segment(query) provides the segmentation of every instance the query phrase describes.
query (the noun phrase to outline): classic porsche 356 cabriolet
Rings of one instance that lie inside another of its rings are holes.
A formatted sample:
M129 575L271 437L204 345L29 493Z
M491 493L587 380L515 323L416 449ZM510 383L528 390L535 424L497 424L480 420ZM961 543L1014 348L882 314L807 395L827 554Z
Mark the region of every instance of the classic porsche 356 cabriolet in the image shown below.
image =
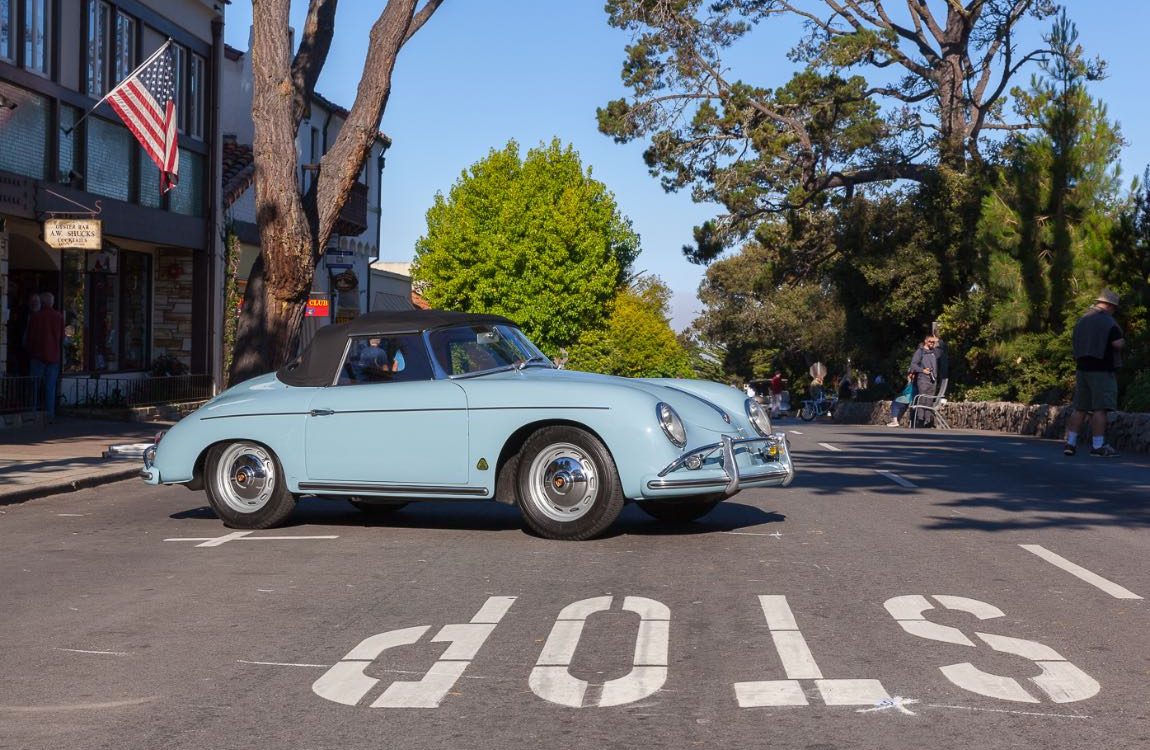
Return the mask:
M181 484L205 491L212 507L227 527L266 529L284 522L301 494L349 500L367 514L388 514L413 501L495 501L519 506L528 528L547 538L582 540L604 532L630 500L656 519L683 523L700 517L742 489L789 485L794 474L784 435L775 432L763 407L734 388L705 380L631 379L558 369L510 320L495 315L416 311L365 314L351 322L322 327L302 355L277 371L239 384L219 395L167 431L145 452L142 476L149 484Z

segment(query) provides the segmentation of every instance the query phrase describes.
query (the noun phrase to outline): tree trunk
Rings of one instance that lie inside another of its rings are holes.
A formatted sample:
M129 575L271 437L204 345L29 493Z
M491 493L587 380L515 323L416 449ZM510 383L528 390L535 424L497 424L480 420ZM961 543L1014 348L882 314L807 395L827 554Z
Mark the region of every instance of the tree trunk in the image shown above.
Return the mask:
M356 98L331 149L323 157L307 195L301 195L295 137L330 46L336 0L312 0L300 50L293 61L289 28L290 0L253 0L253 28L251 53L256 212L262 252L250 275L240 319L229 381L233 384L275 369L294 355L316 267L327 240L374 143L390 91L392 74L399 49L434 13L443 0L428 0L416 14L417 0L388 0L370 35L370 43Z

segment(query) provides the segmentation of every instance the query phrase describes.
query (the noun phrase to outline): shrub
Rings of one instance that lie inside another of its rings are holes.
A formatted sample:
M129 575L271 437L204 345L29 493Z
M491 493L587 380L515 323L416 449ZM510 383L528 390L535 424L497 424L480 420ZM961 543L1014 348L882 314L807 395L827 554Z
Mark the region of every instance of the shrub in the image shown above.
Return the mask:
M1144 370L1135 375L1127 388L1121 403L1122 410L1129 412L1150 412L1150 371Z
M170 376L183 375L189 372L189 367L172 354L163 354L158 356L153 360L151 368L151 375L158 377L165 376Z

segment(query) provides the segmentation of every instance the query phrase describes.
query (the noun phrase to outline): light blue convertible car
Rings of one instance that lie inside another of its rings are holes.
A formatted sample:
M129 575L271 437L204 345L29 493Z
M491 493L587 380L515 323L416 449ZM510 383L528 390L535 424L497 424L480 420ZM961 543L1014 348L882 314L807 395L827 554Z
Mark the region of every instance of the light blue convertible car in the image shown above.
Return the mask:
M680 523L701 517L721 501L748 487L787 486L794 474L784 435L773 432L764 408L735 388L699 380L631 379L557 369L510 320L495 315L418 311L366 314L350 322L321 328L304 354L281 369L230 388L172 427L145 453L143 477L149 484L183 484L204 491L217 514L230 528L265 529L284 522L301 494L346 499L368 514L390 513L412 501L493 501L518 505L529 528L547 538L582 540L606 531L630 499L655 518Z

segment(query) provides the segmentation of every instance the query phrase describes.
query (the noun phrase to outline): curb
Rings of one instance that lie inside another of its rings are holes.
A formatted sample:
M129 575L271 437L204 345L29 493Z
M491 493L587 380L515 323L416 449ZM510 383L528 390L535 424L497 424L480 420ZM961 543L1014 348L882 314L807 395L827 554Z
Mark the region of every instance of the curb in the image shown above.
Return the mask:
M0 506L12 505L43 497L66 493L138 477L141 466L136 466L131 468L116 469L92 474L68 481L59 481L52 483L46 483L9 492L0 493Z

